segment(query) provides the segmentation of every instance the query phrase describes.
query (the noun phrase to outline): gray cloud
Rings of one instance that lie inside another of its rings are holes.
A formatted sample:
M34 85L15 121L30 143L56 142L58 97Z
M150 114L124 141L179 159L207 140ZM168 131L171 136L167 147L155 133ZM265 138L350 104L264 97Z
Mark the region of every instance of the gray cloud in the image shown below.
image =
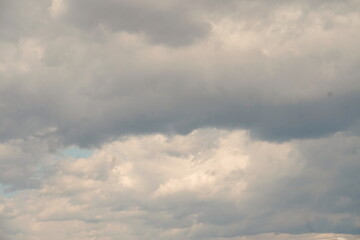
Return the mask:
M49 128L57 128L56 134L64 143L85 146L93 146L116 138L120 135L158 132L175 133L187 133L199 127L247 128L256 136L277 141L299 138L317 137L357 126L359 117L359 85L357 81L359 57L356 50L360 22L356 14L359 5L352 1L347 5L336 2L297 3L280 1L271 7L260 1L255 2L227 3L216 13L217 2L205 1L194 4L192 9L188 3L170 2L165 6L155 2L146 7L139 3L123 1L88 2L84 4L80 1L53 1L52 5L46 1L33 4L35 9L30 16L21 13L18 20L27 30L18 27L11 30L19 36L12 41L3 42L1 97L2 106L1 137L4 141L14 138L21 138ZM213 27L205 36L200 25L206 22ZM241 11L259 9L259 15L242 14ZM20 9L13 4L3 3L12 11ZM193 36L200 36L199 41L193 43ZM190 41L178 38L174 31ZM171 45L186 44L180 49ZM150 42L143 39L143 34L148 35ZM29 17L37 22L26 21ZM160 43L171 44L164 47Z
M124 0L88 1L80 0L0 1L0 171L0 188L5 191L0 198L0 237L13 240L51 237L55 239L70 234L78 240L95 238L109 240L116 236L126 239L208 239L274 232L298 234L314 232L310 235L292 236L296 239L320 237L315 232L332 232L359 234L359 197L358 184L359 160L360 99L358 38L360 34L359 2L354 0L342 1L245 1L150 1L145 2ZM57 159L68 145L98 149L98 156L87 159ZM240 140L237 129L245 129L249 135ZM288 235L265 235L269 239L285 239ZM192 131L208 127L234 131L208 130ZM241 166L242 159L250 159L248 167ZM261 234L248 239L261 239Z
M48 234L49 226L57 226L59 237L73 232L81 236L90 229L94 229L92 233L99 237L108 234L109 240L120 234L124 234L125 238L144 239L154 238L161 239L211 239L226 237L237 237L271 232L297 234L310 233L314 234L325 233L349 234L350 238L359 234L358 183L357 177L360 139L356 136L351 136L341 133L326 138L298 141L290 143L273 143L251 139L244 131L225 131L205 129L183 136L168 137L161 135L154 135L130 138L108 144L87 159L63 159L57 162L54 173L45 178L41 188L18 194L14 199L6 199L3 203L7 224L11 226L32 226L38 230L34 232L30 229L16 227L14 230L30 237L40 237ZM77 229L71 226L71 222L81 222ZM17 239L14 234L11 239Z
M93 29L102 25L109 28L114 31L125 31L145 34L151 42L155 43L166 44L172 46L180 46L193 43L198 38L205 37L211 28L203 21L194 18L188 10L179 4L175 4L170 1L166 4L160 4L155 1L151 1L147 3L134 1L83 1L66 1L67 10L64 19L82 28Z
M45 175L46 167L50 162L51 154L57 146L56 141L44 140L38 137L28 137L30 138L11 140L0 145L0 167L2 171L0 178L1 187L4 187L5 193L16 190L39 187L43 173Z

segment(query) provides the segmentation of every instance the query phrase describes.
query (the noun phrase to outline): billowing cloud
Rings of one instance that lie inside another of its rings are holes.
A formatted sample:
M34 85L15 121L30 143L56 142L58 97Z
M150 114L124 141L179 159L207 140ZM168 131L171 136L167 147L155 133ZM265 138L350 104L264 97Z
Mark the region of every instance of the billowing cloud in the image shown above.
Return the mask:
M359 182L353 179L360 167L359 160L359 137L340 134L317 140L306 140L287 143L273 143L251 139L245 131L226 131L203 129L184 136L167 137L163 135L152 135L140 137L134 137L110 143L95 152L90 158L68 159L61 160L55 165L53 173L45 177L41 188L19 193L15 198L3 198L2 209L8 220L7 224L14 227L16 232L10 239L28 239L45 238L56 234L55 238L84 239L88 238L113 239L119 234L128 239L213 239L225 237L237 237L269 232L298 234L313 233L338 233L359 234L359 192L356 187ZM269 236L269 239L277 239L283 236Z
M238 1L198 0L141 1L135 0L30 0L0 1L0 238L5 240L66 239L224 239L312 239L335 238L355 239L359 233L359 171L360 87L359 76L360 2L356 0L336 1L288 1L242 0ZM81 158L64 154L69 147L75 149L86 148L94 155Z

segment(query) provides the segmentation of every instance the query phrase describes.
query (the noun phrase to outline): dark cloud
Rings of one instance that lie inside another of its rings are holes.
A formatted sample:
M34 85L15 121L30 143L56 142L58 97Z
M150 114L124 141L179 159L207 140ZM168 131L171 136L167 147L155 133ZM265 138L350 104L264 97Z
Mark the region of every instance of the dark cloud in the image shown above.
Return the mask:
M52 5L44 1L34 5L34 11L25 13L13 4L4 3L10 11L16 11L21 15L17 21L28 28L13 27L13 32L24 36L1 47L4 51L1 76L1 137L2 141L29 136L45 129L56 128L56 135L66 144L74 144L82 146L94 146L116 138L121 135L159 132L168 133L187 133L199 127L248 128L254 136L277 141L285 141L290 139L316 137L356 127L359 120L359 96L358 70L359 56L356 52L359 22L355 14L359 6L351 1L352 8L336 2L288 3L281 1L271 7L261 1L251 2L227 3L215 14L218 1L201 1L191 8L189 3L170 2L165 5L150 1L146 6L135 1L53 1ZM266 10L267 14L252 16L234 13L253 9ZM212 29L201 27L206 20L211 23ZM142 34L146 34L152 43L143 41ZM88 34L94 31L98 35L96 40ZM173 45L188 45L179 49ZM155 43L164 43L169 46L160 46ZM309 8L310 4L315 6L315 11ZM36 19L36 24L26 18Z

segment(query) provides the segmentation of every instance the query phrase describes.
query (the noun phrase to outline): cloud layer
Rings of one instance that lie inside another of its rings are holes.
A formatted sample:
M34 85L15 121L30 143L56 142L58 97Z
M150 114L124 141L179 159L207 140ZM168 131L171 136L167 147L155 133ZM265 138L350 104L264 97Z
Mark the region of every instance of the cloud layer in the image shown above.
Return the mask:
M280 141L297 138L316 137L359 126L359 54L357 50L360 20L358 13L360 7L357 1L338 2L330 1L277 2L271 6L265 1L251 1L229 2L221 5L215 1L200 1L194 5L184 1L169 1L166 5L153 0L147 3L131 1L66 1L25 1L33 11L20 11L19 3L2 2L4 37L0 45L2 55L0 60L2 101L1 139L7 140L17 137L23 137L54 127L57 134L65 144L75 144L83 146L93 146L113 139L120 135L158 132L169 133L187 133L199 127L247 128L255 135L263 138ZM11 16L17 16L17 22L11 21Z
M360 138L341 134L335 135L329 138L283 143L273 143L251 139L245 131L227 131L202 129L185 136L178 135L171 137L156 135L130 138L110 143L98 150L89 158L73 159L69 158L58 161L50 174L43 178L42 186L38 189L25 191L12 198L3 198L1 208L7 224L13 228L13 232L8 232L9 239L62 239L66 237L70 239L114 239L120 236L126 239L212 239L224 237L243 236L269 232L298 234L313 233L336 233L359 234L359 192L357 187L360 181L353 178L360 169L359 156ZM282 236L273 236L269 235L268 239L277 239Z
M137 0L24 0L10 1L0 0L0 238L7 240L99 239L103 240L124 239L146 240L151 239L299 239L357 239L360 232L359 152L360 114L360 52L358 48L360 36L360 2L356 0L337 1L321 0L288 1L242 0L238 1L198 0L141 1ZM67 150L81 148L93 153L92 157L78 158L64 154Z

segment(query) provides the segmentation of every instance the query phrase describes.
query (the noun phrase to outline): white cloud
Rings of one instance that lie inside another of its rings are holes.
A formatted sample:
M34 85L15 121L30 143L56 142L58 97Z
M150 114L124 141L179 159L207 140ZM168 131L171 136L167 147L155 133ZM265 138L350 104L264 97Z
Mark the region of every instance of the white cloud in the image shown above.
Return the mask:
M359 146L359 138L340 134L328 138L287 143L273 143L251 139L245 131L228 131L212 129L201 129L184 136L178 135L170 136L154 135L131 137L109 143L98 149L90 158L71 158L58 160L52 174L43 179L42 188L20 192L12 198L3 198L1 207L3 218L19 234L8 236L10 240L47 238L56 232L56 238L81 239L86 238L115 239L118 234L127 239L215 239L223 237L243 236L265 232L303 233L308 232L329 232L344 229L350 233L359 227L359 216L348 212L357 203L358 191L341 189L349 183L344 174L353 169L358 169L358 153L349 153L349 157L344 159L348 165L341 164L337 167L318 169L317 165L334 164L347 152ZM302 239L303 235L264 235L268 239L281 239L289 236L293 239ZM334 178L338 183L329 185L328 178ZM250 236L245 239L257 239L262 237ZM315 239L322 235L307 235ZM334 159L327 159L326 150L330 155ZM348 235L349 239L357 239L352 235ZM327 236L344 236L332 234Z
M55 18L60 16L64 13L66 8L65 9L65 4L63 0L52 0L51 5L49 8L49 13L50 11L51 16Z
M358 233L359 229L359 155L360 98L359 69L360 2L356 0L335 1L321 0L314 1L252 0L231 1L203 0L140 1L120 0L26 0L8 1L0 0L0 188L3 192L0 203L0 238L13 240L60 239L158 239L211 239L249 235L247 239L321 238L325 236L310 232L331 232ZM91 157L72 158L61 153L70 147L86 147L95 152ZM306 233L310 235L272 235L271 232ZM327 236L355 239L355 235L333 235Z

